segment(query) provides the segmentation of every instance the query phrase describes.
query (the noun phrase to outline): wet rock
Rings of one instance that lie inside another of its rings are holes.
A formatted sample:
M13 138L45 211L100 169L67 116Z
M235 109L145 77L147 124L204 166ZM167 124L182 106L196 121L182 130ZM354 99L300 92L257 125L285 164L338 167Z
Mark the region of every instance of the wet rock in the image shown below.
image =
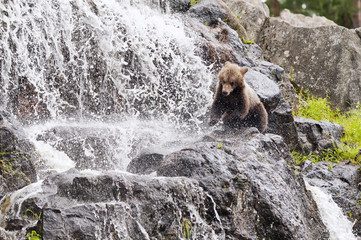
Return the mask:
M328 162L313 163L308 161L304 163L302 171L306 181L312 186L317 186L327 193L332 195L332 198L343 211L345 215L349 217L351 221L356 223L353 228L354 232L360 236L361 232L361 215L360 194L360 187L361 177L359 167L348 163L341 163L337 164Z
M106 150L117 145L117 140L115 135L113 135L111 130L107 129L92 127L85 127L87 128L80 127L60 126L50 129L42 134L39 133L37 140L46 142L55 149L65 153L69 158L75 162L76 169L111 169L116 167L114 166L120 162L116 162L116 152ZM108 159L113 159L113 161L108 161Z
M328 122L322 121L317 121L300 117L294 117L295 123L303 150L305 154L310 154L308 153L314 152L319 153L327 149L332 149L338 146L340 142L341 137L343 136L344 132L343 126L336 124Z
M0 198L2 198L6 193L22 188L31 183L37 181L37 176L33 160L34 160L33 150L31 144L24 139L18 136L18 134L12 129L4 126L0 126Z
M28 186L13 195L23 197L7 197L0 202L2 211L1 220L7 219L8 228L15 237L23 236L32 229L38 229L44 239L64 239L68 238L91 239L153 239L181 239L189 233L188 238L195 239L316 239L328 239L328 234L318 214L317 208L308 192L300 175L295 175L292 160L287 147L280 136L269 134L259 134L256 128L248 128L233 132L220 132L212 134L186 148L167 155L163 161L148 165L151 171L157 169L158 177L144 176L115 172L100 172L90 171L80 172L74 169L49 176L43 181ZM135 171L148 172L145 166L133 164ZM23 213L30 210L34 212L33 217L26 217ZM135 159L136 164L146 158L146 154L141 158ZM5 229L3 234L10 234Z
M261 100L264 104L268 112L269 112L275 109L279 103L280 99L282 98L281 93L279 86L265 75L259 72L255 71L251 69L251 70L246 73L245 78L246 82L254 89Z
M132 160L129 164L126 171L136 174L149 174L156 171L158 167L163 160L164 159L164 155L156 153L151 153L153 154L144 154Z
M289 147L289 149L296 150L301 150L302 148L299 139L297 130L292 113L292 110L289 104L284 101L282 98L276 108L269 114L269 123L268 127L267 132L277 134L283 137L285 142Z
M158 175L171 177L182 176L198 180L200 185L212 196L216 204L216 208L227 236L232 236L236 239L258 239L262 238L279 239L290 239L315 238L327 239L327 233L318 214L314 215L317 211L315 204L305 189L302 178L294 175L293 170L289 166L292 162L289 152L281 137L274 135L262 135L256 132L250 131L245 134L237 133L238 137L230 135L215 135L213 141L207 142L201 142L167 156L158 169Z
M32 196L33 205L27 205L28 209L40 208L42 215L41 225L43 239L65 239L69 238L78 239L156 239L182 239L186 233L186 226L188 226L189 237L193 239L220 239L225 236L215 210L215 205L211 197L201 188L195 180L183 178L152 178L133 175L116 173L88 174L82 173L75 170L47 177ZM19 209L23 209L23 203L20 201L14 204L15 210L9 207L7 211L9 216L15 215ZM38 224L40 220L33 219L33 225Z
M311 27L300 26L300 21L296 21L297 17L293 18L288 17L286 18L271 18L265 22L263 30L257 42L264 51L265 60L270 61L281 66L287 72L293 72L294 82L302 88L309 89L311 93L317 96L324 97L328 95L331 103L336 106L344 110L351 106L355 106L361 99L359 92L361 91L361 80L359 72L361 71L360 61L361 57L360 38L354 29L349 29L339 26L330 24L312 27L312 25L318 24L320 21L316 19L312 21Z
M166 10L168 6L170 8L172 12L186 12L191 6L191 1L189 0L163 0L165 1L160 1L162 8Z

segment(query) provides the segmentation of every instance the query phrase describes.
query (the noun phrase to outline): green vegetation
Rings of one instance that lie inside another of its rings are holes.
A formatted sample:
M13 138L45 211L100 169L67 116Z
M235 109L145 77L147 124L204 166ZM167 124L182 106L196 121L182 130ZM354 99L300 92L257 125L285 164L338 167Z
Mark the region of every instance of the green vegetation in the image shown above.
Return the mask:
M192 224L191 224L190 220L186 219L187 218L182 218L181 227L181 229L184 239L189 239L191 235L192 228Z
M267 0L266 3L269 7L272 14L278 16L280 11L283 9L288 9L294 13L299 13L310 16L316 15L323 16L334 21L334 22L338 24L349 28L353 28L353 14L358 11L357 2L358 1L352 0L297 0Z
M341 144L333 149L326 150L318 155L310 154L306 156L294 151L291 153L296 164L299 164L307 159L316 162L323 160L333 162L337 162L345 160L348 160L356 164L361 163L361 158L359 152L361 148L361 108L360 104L351 110L345 113L341 113L339 109L332 109L327 97L323 98L312 96L306 91L301 91L300 97L301 99L297 112L292 113L295 115L320 121L321 120L336 123L342 125L344 128L345 134L341 140Z
M255 44L255 42L251 40L245 39L243 36L242 38L242 42L246 44Z
M191 6L195 5L196 4L202 0L191 0Z
M216 145L218 149L224 150L223 145L223 144L224 143L220 142L215 143L218 145Z
M28 240L40 240L42 239L41 235L39 235L34 229L33 231L29 233L24 237Z
M6 149L4 152L0 152L0 180L1 178L5 179L5 183L12 185L16 188L19 186L21 181L24 181L30 184L31 182L29 178L21 171L16 169L15 165L15 161L16 159L25 158L22 153L14 152L8 152Z

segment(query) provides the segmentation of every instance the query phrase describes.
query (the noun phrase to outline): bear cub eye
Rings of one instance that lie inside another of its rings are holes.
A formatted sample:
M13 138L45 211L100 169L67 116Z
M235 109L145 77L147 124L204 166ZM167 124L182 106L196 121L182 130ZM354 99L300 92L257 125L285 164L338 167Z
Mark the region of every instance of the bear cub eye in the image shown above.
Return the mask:
M233 86L235 85L235 82L232 82L230 83L232 87Z

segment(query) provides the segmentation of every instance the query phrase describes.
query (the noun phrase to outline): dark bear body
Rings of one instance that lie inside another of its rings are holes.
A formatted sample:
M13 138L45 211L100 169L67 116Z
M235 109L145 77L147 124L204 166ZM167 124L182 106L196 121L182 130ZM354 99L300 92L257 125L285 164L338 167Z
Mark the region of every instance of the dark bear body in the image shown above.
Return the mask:
M260 132L264 132L266 130L268 123L268 114L256 93L244 80L244 75L249 69L245 67L242 68L235 64L226 62L219 74L219 82L210 113L210 125L214 125L222 118L224 125L231 128L252 127L258 128Z

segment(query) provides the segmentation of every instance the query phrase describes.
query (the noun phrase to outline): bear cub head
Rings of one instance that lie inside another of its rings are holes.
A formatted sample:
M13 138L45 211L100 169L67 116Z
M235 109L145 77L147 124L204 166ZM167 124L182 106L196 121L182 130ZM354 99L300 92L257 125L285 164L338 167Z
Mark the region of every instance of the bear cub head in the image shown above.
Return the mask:
M222 87L222 93L225 97L226 96L230 95L235 89L239 88L241 89L245 88L244 76L248 70L248 69L249 68L245 67L240 68L238 65L230 63L231 62L226 62L224 67L220 70L219 77L220 83Z

